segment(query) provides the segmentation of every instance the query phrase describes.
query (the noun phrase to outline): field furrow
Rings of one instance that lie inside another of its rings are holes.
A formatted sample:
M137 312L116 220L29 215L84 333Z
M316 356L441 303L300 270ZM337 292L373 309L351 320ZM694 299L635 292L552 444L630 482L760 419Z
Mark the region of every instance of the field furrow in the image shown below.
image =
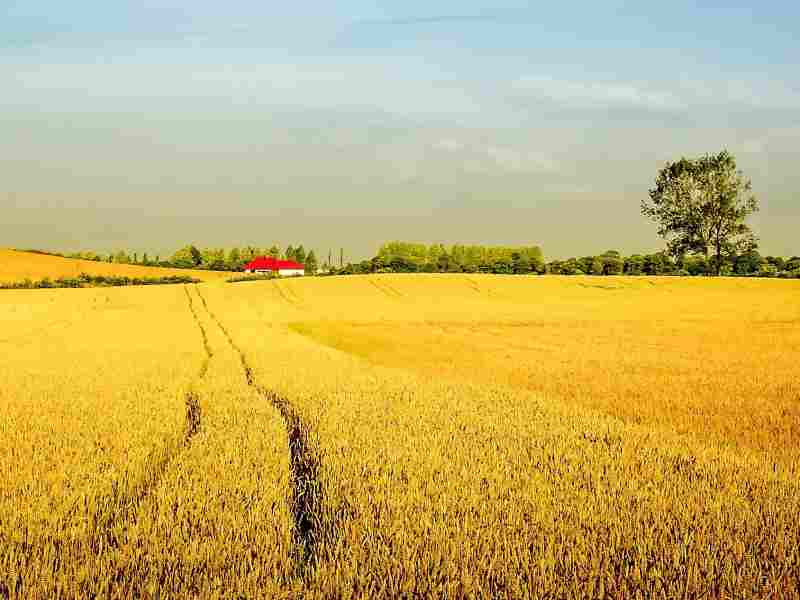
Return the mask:
M291 589L294 578L293 551L288 478L289 461L280 415L247 385L241 371L239 359L201 303L198 289L186 289L193 306L192 314L198 329L204 331L208 362L202 376L194 380L186 397L186 439L192 440L168 462L131 519L115 527L118 544L95 557L86 588L110 597L179 596L279 595Z
M44 338L35 351L25 344L17 348L15 362L0 365L6 386L0 392L2 439L0 443L0 468L4 473L0 487L0 534L6 542L0 549L0 581L5 573L14 573L14 586L25 597L70 596L83 580L89 579L95 558L117 545L119 524L129 521L176 452L183 446L187 430L184 397L193 377L202 365L203 355L196 352L194 324L182 296L164 288L143 294L120 290L70 290L73 302L95 307L97 298L103 298L101 310L90 309L63 330ZM153 351L152 328L155 323L166 338L163 352Z
M189 306L189 308L201 334L203 346L206 354L206 359L205 359L197 378L202 380L205 377L210 361L213 357L213 352L209 344L208 335L204 326L195 309L192 296L189 292L187 287L184 286L184 288Z
M395 289L381 281L380 279L376 279L370 278L368 280L370 284L382 294L388 298L396 300L396 299L403 298L403 294L399 292Z
M286 283L282 283L274 280L272 282L280 297L282 299L289 305L295 307L301 306L302 302Z
M203 305L239 358L247 385L258 391L260 396L278 410L284 423L289 451L292 489L291 498L295 547L295 558L298 564L298 573L302 576L306 570L306 566L314 560L314 544L316 540L315 530L320 502L319 461L309 439L309 428L289 401L273 391L259 384L256 379L244 353L234 340L225 326L208 306L205 298L197 287L196 289Z

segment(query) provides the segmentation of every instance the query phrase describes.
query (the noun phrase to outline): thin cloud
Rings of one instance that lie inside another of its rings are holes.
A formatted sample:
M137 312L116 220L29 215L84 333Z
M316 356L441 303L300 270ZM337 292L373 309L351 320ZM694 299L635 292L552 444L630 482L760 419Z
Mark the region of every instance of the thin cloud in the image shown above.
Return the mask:
M540 172L554 172L559 170L559 164L551 157L542 153L522 151L510 148L493 147L489 146L485 150L486 155L497 165L509 171L518 172L527 172L531 171Z
M666 110L681 108L684 104L680 98L668 92L655 90L629 83L563 80L549 77L522 77L514 83L517 91L539 98L564 104L583 107L621 107Z
M792 126L783 128L766 130L762 135L745 140L737 147L743 152L750 154L783 153L790 153L794 152L800 141L800 126Z
M686 78L662 81L656 84L632 81L603 81L563 79L540 75L520 77L511 85L517 96L555 103L566 108L640 110L664 113L669 112L673 113L695 108L726 107L742 107L768 109L786 108L790 109L800 106L800 93L784 82L740 79L716 80L694 80Z
M443 150L450 152L456 152L461 150L465 148L465 145L461 142L457 140L450 138L446 138L435 141L433 145L434 149Z
M468 15L445 15L423 16L415 16L399 18L381 19L370 19L357 21L352 25L357 26L408 26L472 22L499 22L504 20L504 16L497 14L478 14Z
M553 157L545 153L505 146L487 145L476 143L467 143L451 138L443 138L434 142L433 147L437 150L459 156L469 171L492 172L498 170L516 173L554 173L560 170L561 166Z

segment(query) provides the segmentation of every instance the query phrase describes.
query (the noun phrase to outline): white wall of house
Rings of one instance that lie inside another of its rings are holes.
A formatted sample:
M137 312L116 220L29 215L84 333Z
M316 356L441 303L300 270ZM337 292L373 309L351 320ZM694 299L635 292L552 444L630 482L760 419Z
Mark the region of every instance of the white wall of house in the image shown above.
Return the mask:
M284 276L300 276L304 275L304 269L279 269L279 275Z
M302 269L280 269L277 273L281 276L303 276L306 272ZM253 273L258 274L269 274L274 272L270 270L247 270L246 268L245 273L249 274Z

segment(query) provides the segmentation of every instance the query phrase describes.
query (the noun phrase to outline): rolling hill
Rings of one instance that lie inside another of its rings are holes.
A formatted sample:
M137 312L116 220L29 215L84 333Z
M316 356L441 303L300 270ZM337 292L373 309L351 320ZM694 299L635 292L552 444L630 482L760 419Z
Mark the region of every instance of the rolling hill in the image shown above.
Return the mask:
M175 275L191 276L204 281L213 281L229 277L229 273L198 270L176 269L89 261L8 249L0 249L0 282L14 282L26 279L37 280L47 277L54 279L61 277L75 277L83 273L95 276L142 277L161 277Z

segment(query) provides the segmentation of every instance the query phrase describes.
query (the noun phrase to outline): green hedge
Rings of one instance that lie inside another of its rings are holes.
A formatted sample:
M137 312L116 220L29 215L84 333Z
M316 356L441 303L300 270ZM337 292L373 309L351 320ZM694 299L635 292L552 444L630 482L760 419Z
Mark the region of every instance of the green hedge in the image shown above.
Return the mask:
M252 281L261 281L275 279L279 276L273 274L262 275L256 274L248 274L246 275L235 276L227 279L227 283L236 283Z
M137 286L148 285L160 285L200 283L200 280L189 276L177 275L158 277L136 277L91 275L82 272L78 277L74 278L63 277L52 280L48 277L38 280L25 279L24 281L7 283L0 283L0 289L43 289L66 288Z

